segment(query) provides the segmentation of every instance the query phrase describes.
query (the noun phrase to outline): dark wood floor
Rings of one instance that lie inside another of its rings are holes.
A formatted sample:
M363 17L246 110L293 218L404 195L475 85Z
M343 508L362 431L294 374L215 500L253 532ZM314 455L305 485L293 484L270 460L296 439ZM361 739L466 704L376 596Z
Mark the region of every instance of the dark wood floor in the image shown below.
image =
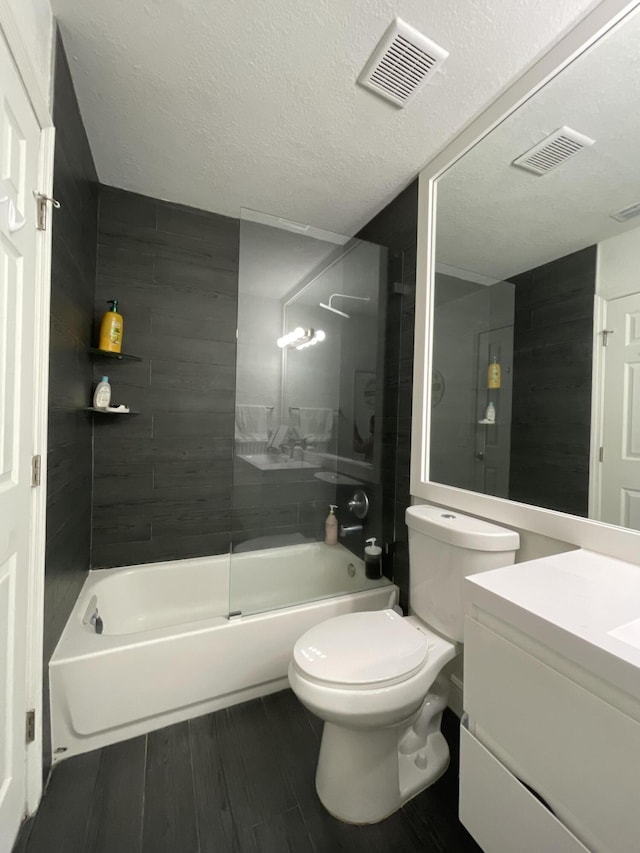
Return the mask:
M458 719L448 711L442 727L452 747L452 762L447 775L388 819L370 827L347 826L327 815L315 793L314 777L322 724L305 710L288 690L64 761L55 769L37 815L24 826L13 853L281 853L347 853L393 851L397 853L477 853L481 851L457 820Z

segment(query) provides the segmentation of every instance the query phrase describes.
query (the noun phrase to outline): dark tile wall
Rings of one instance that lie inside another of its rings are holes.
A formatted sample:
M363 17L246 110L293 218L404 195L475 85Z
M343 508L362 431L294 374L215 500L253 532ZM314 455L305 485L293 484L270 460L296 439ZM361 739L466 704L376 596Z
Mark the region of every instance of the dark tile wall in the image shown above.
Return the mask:
M96 331L108 299L118 298L124 319L123 350L142 357L142 362L96 361L94 379L109 375L114 403L123 402L142 414L134 416L94 416L94 490L92 535L92 567L107 567L228 552L230 544L234 417L239 221L102 186L100 190L98 253L95 312Z
M509 498L586 517L588 508L593 314L595 283L596 246L592 246L511 278L515 286L514 373Z
M97 230L97 175L76 99L62 40L57 36L53 117L56 129L53 193L62 206L52 217L51 338L50 349L48 467L44 637L44 762L45 773L50 765L48 713L48 663L89 568L91 519L92 422L84 409L87 405L92 385L92 365L88 353L93 315Z
M358 237L389 248L389 265L387 281L384 383L382 510L384 543L395 542L393 558L386 560L385 571L400 586L400 604L406 609L408 604L409 584L408 535L404 519L405 508L410 504L409 481L410 477L411 408L415 304L416 241L417 219L417 179L359 232Z

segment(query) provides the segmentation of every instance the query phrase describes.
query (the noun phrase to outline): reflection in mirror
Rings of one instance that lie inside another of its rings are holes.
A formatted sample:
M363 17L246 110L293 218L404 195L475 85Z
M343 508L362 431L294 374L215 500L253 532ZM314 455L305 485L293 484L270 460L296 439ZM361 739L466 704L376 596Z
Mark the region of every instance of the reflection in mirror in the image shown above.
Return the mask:
M509 454L511 435L511 390L513 351L514 285L502 282L489 287L438 272L435 283L433 367L439 373L446 392L433 398L431 421L432 448L431 477L434 481L503 497L509 497Z
M640 124L636 107L640 93L640 14L636 13L583 54L452 166L438 182L436 221L436 268L434 292L433 366L446 390L431 412L430 480L640 530L640 286L636 273L640 259L640 174L637 151ZM534 158L534 171L514 162L546 140L546 150ZM560 128L565 139L558 145L551 136Z
M325 338L320 345L303 349L286 348L283 355L283 414L303 442L307 457L342 474L370 482L378 482L381 441L376 439L375 425L377 404L376 377L382 353L378 340L380 283L386 264L386 252L378 246L361 241L349 241L330 262L315 270L309 280L296 288L283 304L283 329L307 328L322 329Z

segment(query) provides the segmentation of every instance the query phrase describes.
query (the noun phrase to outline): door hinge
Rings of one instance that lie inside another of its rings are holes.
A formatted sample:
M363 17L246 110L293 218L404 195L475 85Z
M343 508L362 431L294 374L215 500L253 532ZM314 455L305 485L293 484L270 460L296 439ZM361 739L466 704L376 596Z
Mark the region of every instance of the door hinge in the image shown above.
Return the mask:
M48 222L47 214L49 202L55 210L60 208L60 203L54 198L41 193L36 192L34 195L36 200L37 212L37 228L41 231L46 231Z
M604 329L603 331L602 329L602 343L603 347L604 347L608 346L608 341L609 335L613 334L615 330Z
M30 743L34 742L35 738L35 709L31 709L26 712L26 722L25 729L26 743Z
M602 445L599 449L599 462L603 462L604 460L604 448Z
M32 457L31 485L32 487L36 487L41 485L41 470L42 464L41 455L37 454Z

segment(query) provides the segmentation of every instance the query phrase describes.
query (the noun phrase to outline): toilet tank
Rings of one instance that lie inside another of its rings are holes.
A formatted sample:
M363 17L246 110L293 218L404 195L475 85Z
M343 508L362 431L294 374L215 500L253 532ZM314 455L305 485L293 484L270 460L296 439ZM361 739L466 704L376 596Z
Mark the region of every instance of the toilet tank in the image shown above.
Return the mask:
M409 535L410 587L410 608L412 613L450 640L462 642L464 615L462 596L462 581L467 576L513 564L519 545L519 534L494 524L439 507L417 505L407 508L405 517Z

